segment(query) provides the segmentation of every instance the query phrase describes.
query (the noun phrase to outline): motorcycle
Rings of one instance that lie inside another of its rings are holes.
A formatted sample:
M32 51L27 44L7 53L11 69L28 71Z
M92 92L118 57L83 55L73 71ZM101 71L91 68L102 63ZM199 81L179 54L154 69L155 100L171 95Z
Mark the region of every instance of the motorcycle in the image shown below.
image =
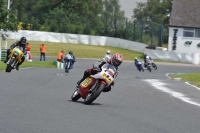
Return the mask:
M157 69L157 65L152 61L154 60L150 60L152 66L156 71Z
M69 70L72 69L73 69L73 65L75 61L74 57L73 57L69 54L67 54L64 60L65 60L65 72L68 73L69 73Z
M152 60L148 59L147 58L146 63L147 71L148 69L150 73L151 71L151 61Z
M21 57L25 55L24 54L21 49L21 48L17 46L18 47L13 48L11 52L8 56L8 61L6 62L7 66L5 72L11 72L11 70L16 68L16 65L22 61Z
M84 100L84 104L90 105L101 93L104 89L110 85L111 85L115 78L114 79L116 72L117 74L116 68L114 66L107 63L101 67L101 70L94 75L91 75L84 80L74 92L71 97L72 101L76 101L82 97Z
M72 59L66 59L65 62L65 72L68 73L69 73L69 71L71 68L72 63Z
M142 70L144 73L144 70L142 66L142 62L141 61L137 61L136 64L137 69L141 72Z

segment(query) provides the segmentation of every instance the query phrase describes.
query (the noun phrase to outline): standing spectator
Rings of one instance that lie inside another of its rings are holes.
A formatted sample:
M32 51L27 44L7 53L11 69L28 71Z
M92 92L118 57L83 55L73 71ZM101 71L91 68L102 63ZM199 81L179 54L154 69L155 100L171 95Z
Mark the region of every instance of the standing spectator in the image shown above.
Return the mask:
M40 61L42 61L42 55L43 57L44 62L45 61L46 47L43 42L41 46L40 44Z
M30 46L29 42L27 42L27 47L26 45L27 49L27 61L33 62L32 61L32 57L31 50L31 44Z

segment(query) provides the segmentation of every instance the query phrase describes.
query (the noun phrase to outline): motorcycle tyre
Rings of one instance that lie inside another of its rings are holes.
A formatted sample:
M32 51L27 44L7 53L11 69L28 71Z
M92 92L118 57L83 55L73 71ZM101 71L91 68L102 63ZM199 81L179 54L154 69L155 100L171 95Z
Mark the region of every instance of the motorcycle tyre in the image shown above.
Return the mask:
M152 63L153 68L156 70L157 70L157 67L155 63Z
M92 103L101 93L105 87L105 86L102 82L101 84L96 86L98 87L97 90L94 92L89 92L84 100L84 104L88 105Z
M151 68L149 66L148 68L149 72L151 72Z
M76 101L81 98L81 96L77 88L72 95L71 98L72 101Z
M7 64L6 70L4 71L9 72L11 72L12 68L13 69L11 65L10 64L11 64L16 60L12 59L11 60L9 64Z

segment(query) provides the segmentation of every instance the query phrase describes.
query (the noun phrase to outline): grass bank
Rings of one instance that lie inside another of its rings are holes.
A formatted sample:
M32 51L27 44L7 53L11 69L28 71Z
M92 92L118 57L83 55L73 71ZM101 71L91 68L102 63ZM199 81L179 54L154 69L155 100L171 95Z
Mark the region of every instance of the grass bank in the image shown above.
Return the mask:
M74 52L75 56L78 58L103 58L107 50L110 50L112 54L117 53L121 53L124 57L125 60L134 60L135 57L137 57L141 59L143 58L143 54L141 53L128 50L114 47L106 46L85 45L80 44L76 44L58 43L48 42L44 42L44 43L47 47L47 51L46 56L54 56L56 57L58 53L62 50L64 50L65 54L69 52L70 50ZM42 42L36 41L28 41L30 44L32 48L31 47L31 52L33 56L39 56L40 54L40 53L39 49ZM14 42L13 40L9 40L8 42L8 46L9 46Z
M200 77L200 73L182 73L178 74L171 74L170 76L173 78L180 78L184 81L186 81L190 82L190 83L195 85L196 86L200 87L200 79L199 81Z

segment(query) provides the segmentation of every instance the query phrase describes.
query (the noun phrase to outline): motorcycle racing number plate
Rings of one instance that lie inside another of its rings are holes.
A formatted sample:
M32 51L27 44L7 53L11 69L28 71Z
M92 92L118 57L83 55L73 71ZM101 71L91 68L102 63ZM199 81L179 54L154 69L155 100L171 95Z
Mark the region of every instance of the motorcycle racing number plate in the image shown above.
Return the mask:
M92 79L91 78L87 78L80 84L84 87L86 87L91 83Z

